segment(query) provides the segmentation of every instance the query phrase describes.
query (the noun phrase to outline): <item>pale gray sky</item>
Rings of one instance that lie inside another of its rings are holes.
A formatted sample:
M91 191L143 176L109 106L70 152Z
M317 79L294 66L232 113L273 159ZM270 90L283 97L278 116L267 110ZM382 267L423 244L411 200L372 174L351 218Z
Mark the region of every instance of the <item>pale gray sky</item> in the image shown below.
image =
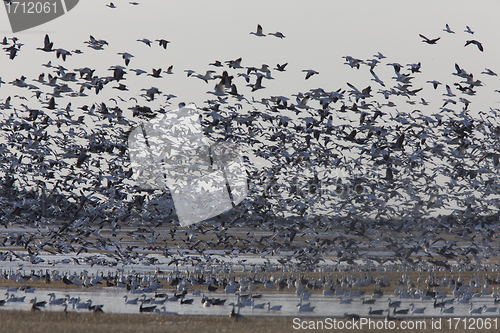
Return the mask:
M500 48L497 37L500 33L500 23L496 16L500 8L500 3L493 1L364 1L349 2L341 1L141 1L135 7L127 1L116 0L114 9L106 7L107 1L82 1L70 12L55 20L16 35L24 45L14 61L0 55L0 76L7 83L25 74L31 81L47 68L39 66L51 59L53 64L61 64L70 70L86 66L97 69L96 75L104 76L112 73L106 69L113 65L125 65L117 52L128 52L134 55L129 67L143 69L148 72L159 67L165 70L172 64L174 75L164 74L162 79L143 76L137 77L130 71L126 78L131 91L124 96L137 96L141 88L157 87L163 92L178 96L177 102L201 102L211 96L205 92L213 89L214 84L186 77L184 70L190 69L202 74L209 69L221 70L207 64L216 60L224 61L243 57L242 65L258 67L265 63L274 68L276 64L288 62L287 71L282 73L273 71L274 81L264 80L265 89L251 93L241 76L233 81L248 99L253 96L257 99L274 95L288 96L320 87L328 91L347 88L346 81L362 88L370 84L375 92L381 87L374 82L366 66L356 71L343 63L346 55L365 60L380 51L388 57L382 61L402 64L422 62L422 71L413 82L415 87L424 87L424 99L440 104L444 87L436 92L425 81L434 79L452 85L455 61L486 83L487 87L471 99L477 101L473 106L485 108L497 107L500 96L492 92L500 87L497 78L479 74L486 67L500 73ZM74 55L64 62L56 59L54 54L34 50L42 46L45 33L49 34L55 48L80 49L85 53ZM103 51L92 50L83 44L91 34L110 43ZM172 42L165 51L157 45L150 48L136 40L141 38L157 39L161 37ZM256 30L257 24L262 24L265 33L280 31L287 37L281 40L272 36L257 37L248 33ZM394 75L394 70L383 63L374 70L385 83ZM0 33L8 37L12 36L5 11L0 9ZM474 45L464 48L465 41L472 38L482 41L485 50L482 54ZM436 45L422 44L419 32L431 38L442 37ZM313 69L321 73L305 81L302 69ZM0 99L17 92L4 84L0 91ZM442 30L447 22L456 33L450 35ZM475 31L474 36L463 32L467 24ZM83 99L72 98L73 104L78 105ZM102 99L109 97L104 90ZM117 90L107 90L112 95Z

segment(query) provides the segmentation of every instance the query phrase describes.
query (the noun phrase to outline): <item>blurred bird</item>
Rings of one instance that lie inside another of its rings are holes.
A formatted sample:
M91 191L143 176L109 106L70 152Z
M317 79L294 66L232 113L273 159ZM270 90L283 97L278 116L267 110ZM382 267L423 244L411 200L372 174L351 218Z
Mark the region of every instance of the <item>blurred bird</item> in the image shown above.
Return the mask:
M275 32L277 33L270 33L267 35L272 35L276 37L282 39L286 37L280 32Z
M422 42L424 42L428 44L436 44L436 43L440 38L440 37L432 39L430 39L425 36L421 34L418 35L422 38L423 38Z
M481 43L476 40L467 40L464 46L467 46L471 44L475 44L482 53L483 51L483 47Z
M446 24L446 28L444 29L443 30L443 31L454 34L455 32L451 30L448 24Z
M168 41L163 39L159 39L155 40L155 41L159 42L159 46L163 47L165 49L167 48L167 44L171 42Z
M305 80L306 78L306 80L310 78L312 76L316 74L318 74L320 73L316 71L311 69L307 69L309 70L302 70L302 72L306 72Z
M256 32L251 32L249 33L260 37L264 37L267 35L263 33L263 31L262 26L259 24L258 23L257 30Z
M44 47L42 48L37 48L37 50L41 50L45 52L53 52L54 50L52 49L53 45L53 42L50 42L50 40L48 34L46 34L44 40Z

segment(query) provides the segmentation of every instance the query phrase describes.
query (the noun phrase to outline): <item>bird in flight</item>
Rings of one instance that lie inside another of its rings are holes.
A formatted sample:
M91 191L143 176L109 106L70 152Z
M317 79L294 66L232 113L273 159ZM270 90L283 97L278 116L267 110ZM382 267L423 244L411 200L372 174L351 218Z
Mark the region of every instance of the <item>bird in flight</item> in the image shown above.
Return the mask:
M167 44L171 42L163 39L158 39L155 41L159 42L159 45L163 47L165 49L167 48Z
M422 41L428 44L436 44L436 43L440 38L440 37L432 39L430 39L425 36L421 34L418 35L422 38L424 39Z
M7 48L3 48L8 52L9 56L9 59L13 60L16 57L17 53L20 49L21 48L16 48L16 46L14 45L11 46Z
M67 56L71 56L71 52L68 51L64 49L60 48L53 51L56 51L56 54L57 58L61 57L63 60L64 61L65 61Z
M257 36L262 37L266 36L267 35L263 33L263 31L262 26L259 24L258 23L257 30L256 32L251 32L249 33Z
M51 48L53 47L53 42L50 42L50 40L48 34L46 34L44 40L44 47L42 48L37 48L37 50L41 50L46 52L50 52L55 51Z
M252 87L252 92L256 91L256 90L265 88L266 87L262 86L262 80L264 76L262 75L261 75L257 77L255 84L249 84L248 86Z
M307 69L309 70L302 70L302 72L306 72L307 73L305 78L306 80L308 79L315 74L319 74L320 73L316 71L311 69Z
M375 57L379 59L380 60L385 58L387 57L380 52L377 52L379 53L372 56Z
M482 44L476 40L467 40L464 46L467 46L471 44L475 44L482 53L484 49L483 48Z
M434 89L437 89L438 85L440 85L442 84L438 81L434 80L430 80L425 83L431 83L433 85Z
M272 35L276 37L282 39L286 37L282 34L282 33L278 31L279 32L274 33L270 33L267 35Z
M490 69L489 68L485 68L485 71L481 72L481 74L484 74L492 76L497 76L497 74Z
M276 66L275 70L280 71L285 71L285 67L289 64L287 63L285 63L281 65L279 64L277 64L277 68Z
M125 61L126 67L130 63L130 59L134 56L126 52L121 52L116 54L121 55L122 55L122 57Z
M222 61L216 60L212 63L209 63L209 65L217 67L223 67L223 64L220 62Z
M146 75L151 76L156 78L160 78L162 77L161 74L162 70L161 68L157 69L152 68L154 69L152 69L152 74L148 74Z
M474 34L474 30L473 32L469 26L466 26L466 30L463 31L470 34Z
M143 39L139 39L136 41L142 42L150 47L151 47L151 42L152 44L151 40L150 40L146 38L141 38Z
M448 24L446 24L446 28L442 30L448 33L450 33L454 34L455 32L451 30Z

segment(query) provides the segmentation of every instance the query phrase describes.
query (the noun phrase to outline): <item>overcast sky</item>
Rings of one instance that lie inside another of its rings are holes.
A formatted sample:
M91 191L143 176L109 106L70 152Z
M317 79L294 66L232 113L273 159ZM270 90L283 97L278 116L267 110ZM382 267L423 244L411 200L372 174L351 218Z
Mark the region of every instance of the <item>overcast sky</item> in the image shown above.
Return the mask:
M360 88L371 85L374 93L381 87L372 78L366 65L358 70L349 68L342 57L347 55L367 61L379 51L388 57L374 70L384 82L391 81L395 71L385 63L422 63L422 73L417 75L413 82L415 88L424 87L424 92L420 96L436 103L421 111L433 113L440 107L444 85L436 92L426 81L435 79L450 85L457 81L452 75L455 62L486 84L479 94L470 98L473 102L471 109L486 109L499 106L500 94L494 92L500 85L497 78L479 74L486 67L500 73L500 49L498 41L500 23L496 16L500 11L500 3L496 1L360 1L229 1L141 1L135 6L126 1L116 0L114 9L107 7L108 1L82 1L67 14L43 25L15 34L24 45L16 58L10 61L6 55L0 56L0 77L7 83L24 74L29 82L43 72L49 72L42 64L50 60L56 65L61 64L70 70L87 66L97 69L96 74L102 76L110 75L109 66L124 64L117 52L128 52L135 55L128 68L140 68L150 73L153 68L167 69L172 64L174 75L163 74L163 78L157 79L144 74L137 78L133 72L127 73L125 82L131 90L122 97L138 96L142 88L157 87L164 93L176 95L175 104L182 101L200 103L214 96L205 93L214 89L214 80L208 84L201 80L187 77L183 70L191 69L203 75L207 69L223 70L207 65L216 60L225 61L242 57L242 66L260 67L264 63L271 67L288 62L285 72L272 71L273 80L264 80L263 84L266 88L252 93L243 78L236 78L234 82L245 97L258 99L275 95L288 96L320 87L328 91L347 88L346 81ZM43 38L47 32L54 43L54 48L79 49L85 53L72 55L65 62L55 59L55 54L34 50L43 46ZM102 52L90 49L84 43L91 35L109 43ZM163 38L171 42L165 51L156 44L150 48L137 40L141 38L156 39ZM280 31L287 37L281 40L273 36L259 37L249 34L256 30L257 24L261 24L265 33ZM0 34L12 37L6 12L0 9ZM0 87L0 99L24 91L7 85ZM474 45L463 47L467 39L476 39L484 44L484 52L480 52ZM422 43L419 33L431 38L442 37L435 46ZM92 100L70 98L74 105L98 102L91 94ZM320 73L305 81L303 69L314 69ZM118 91L108 89L96 98L104 101ZM467 24L476 32L472 35L463 32ZM456 34L443 32L446 22ZM401 103L398 111L406 111L407 106Z

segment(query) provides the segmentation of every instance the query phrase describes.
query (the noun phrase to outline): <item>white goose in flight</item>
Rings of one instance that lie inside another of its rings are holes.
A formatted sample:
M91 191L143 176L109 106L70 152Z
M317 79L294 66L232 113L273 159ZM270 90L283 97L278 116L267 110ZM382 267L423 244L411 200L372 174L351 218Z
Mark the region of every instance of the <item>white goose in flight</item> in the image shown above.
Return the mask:
M454 34L455 32L451 30L448 24L446 24L446 28L442 30L448 33Z
M263 31L262 26L259 24L258 23L257 30L256 32L251 32L249 33L260 37L264 37L267 35L263 33Z
M282 39L286 37L279 31L274 33L270 33L267 35L272 35L276 37Z

